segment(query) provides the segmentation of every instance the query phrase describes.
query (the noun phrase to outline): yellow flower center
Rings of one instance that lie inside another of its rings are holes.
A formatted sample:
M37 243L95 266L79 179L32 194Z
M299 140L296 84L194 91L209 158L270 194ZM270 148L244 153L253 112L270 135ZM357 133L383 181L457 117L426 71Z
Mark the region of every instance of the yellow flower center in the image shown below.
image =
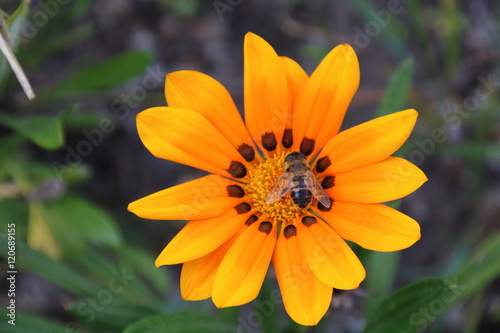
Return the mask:
M288 153L285 152L280 155L276 155L255 166L255 169L249 172L247 176L248 183L246 186L246 190L253 202L253 206L260 212L265 215L268 219L274 219L279 223L288 222L299 216L303 210L294 204L288 193L282 198L271 204L266 204L266 197L270 189L274 184L278 178L284 171L284 160Z

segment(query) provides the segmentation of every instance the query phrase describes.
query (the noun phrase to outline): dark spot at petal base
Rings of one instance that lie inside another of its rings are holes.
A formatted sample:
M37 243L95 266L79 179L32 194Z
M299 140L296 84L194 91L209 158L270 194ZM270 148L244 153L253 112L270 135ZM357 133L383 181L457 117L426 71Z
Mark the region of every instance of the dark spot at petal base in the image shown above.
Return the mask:
M322 182L322 187L325 189L329 189L333 187L334 187L335 183L335 177L333 176L328 176L324 178Z
M261 222L259 226L259 231L263 232L267 234L269 234L271 232L272 228L272 223L267 221L263 221L265 222Z
M229 197L236 198L240 198L244 197L245 193L241 186L237 185L228 185L227 188L227 192Z
M247 219L248 220L244 223L249 226L258 220L258 217L256 215L252 215Z
M333 199L329 198L330 200L330 206L328 207L324 206L321 202L318 202L317 208L319 208L317 209L323 212L328 212L332 209L334 201Z
M234 207L236 210L238 214L243 214L249 212L251 210L251 206L247 203L241 203Z
M227 171L229 174L236 178L242 178L246 176L247 172L246 167L240 162L236 161L232 161Z
M300 152L306 156L310 155L314 150L315 145L315 141L314 139L304 138L301 143L300 148Z
M274 133L270 132L263 134L261 139L263 148L264 148L268 151L272 151L276 149L277 143L276 138Z
M250 162L254 160L255 156L255 151L253 147L244 143L237 148L237 149L241 156L248 162Z
M292 129L285 129L282 140L282 143L285 148L290 148L293 144L293 134Z
M316 166L316 170L318 173L322 173L323 172L331 165L331 161L329 157L327 156L321 157L323 158L318 159Z
M306 216L302 218L302 222L305 226L309 227L314 224L317 223L317 219L315 217L311 216Z
M293 225L288 225L284 230L284 236L288 239L293 236L296 236L296 227Z

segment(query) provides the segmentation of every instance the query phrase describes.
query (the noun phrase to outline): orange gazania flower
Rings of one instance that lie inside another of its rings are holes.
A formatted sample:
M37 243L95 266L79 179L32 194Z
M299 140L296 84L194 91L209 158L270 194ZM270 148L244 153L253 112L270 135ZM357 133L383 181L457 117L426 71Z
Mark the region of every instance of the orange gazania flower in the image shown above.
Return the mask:
M137 116L138 133L145 146L154 156L209 171L210 175L160 191L131 203L127 209L144 218L162 220L190 220L165 248L156 261L157 266L183 263L180 285L182 297L187 300L199 300L211 297L217 307L237 306L254 300L258 294L271 261L279 284L285 308L293 320L304 325L316 325L328 309L334 289L356 289L365 276L365 269L344 240L352 241L367 249L379 251L394 251L409 247L420 238L419 224L411 218L381 203L397 199L412 193L427 180L423 172L413 164L403 159L391 156L409 136L416 122L417 112L411 109L378 118L338 133L347 108L359 84L359 64L354 50L347 44L336 46L309 77L297 63L288 58L278 56L272 47L258 36L248 32L244 44L244 90L245 124L241 119L237 109L227 90L211 77L195 71L179 71L167 75L165 90L168 107L149 108ZM323 205L314 198L308 207L301 208L294 204L289 194L271 204L266 204L266 196L278 177L284 172L285 158L291 152L302 152L330 200L331 205Z

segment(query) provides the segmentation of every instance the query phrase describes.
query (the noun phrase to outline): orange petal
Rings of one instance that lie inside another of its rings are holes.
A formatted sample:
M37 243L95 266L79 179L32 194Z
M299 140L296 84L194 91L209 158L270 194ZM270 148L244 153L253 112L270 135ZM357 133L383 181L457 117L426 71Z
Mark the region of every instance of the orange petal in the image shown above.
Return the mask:
M246 175L246 163L244 159L225 137L201 114L191 110L169 107L157 107L145 110L137 115L137 126L139 135L143 143L150 152L157 157L188 165L227 177L241 178Z
M252 212L244 206L249 204L244 203L224 214L218 217L202 220L194 220L187 223L181 231L175 236L161 253L155 263L157 267L164 265L169 265L187 262L203 256L213 251L233 236L244 227L246 221Z
M325 170L333 174L346 172L378 162L386 158L395 152L408 138L415 124L418 114L414 109L407 110L380 117L351 128L340 133L331 139L322 150L318 161L322 161L325 157L334 162Z
M163 190L150 195L135 201L129 204L128 210L143 218L162 220L179 220L204 219L218 216L226 212L244 200L244 193L241 187L232 181L217 175L210 175Z
M293 115L292 113L293 109L293 105L304 84L307 80L308 76L299 64L293 60L287 57L280 57L281 62L283 63L287 78L289 90L289 103L290 107L285 126L285 131L281 137L278 137L278 142L281 142L284 147L288 149L293 145L293 131L292 133Z
M308 78L308 75L298 63L292 59L288 58L289 57L279 56L280 60L283 64L287 79L289 88L289 95L292 99L288 102L292 105L296 97L297 97Z
M251 33L247 33L245 37L244 48L244 92L245 114L245 122L250 133L255 142L266 152L276 151L279 137L283 133L290 111L288 86L283 63L274 50L267 42L260 37Z
M316 276L316 277L329 286L338 289L353 289L357 288L366 275L365 271L360 261L351 249L339 235L327 224L313 216L302 216L302 223L297 223L297 238L306 258L307 263Z
M377 203L391 201L405 196L413 192L423 184L428 179L420 169L410 162L404 159L395 157L389 157L381 162L351 171L335 175L334 187L326 190L330 198L336 200L363 203Z
M183 70L171 73L167 75L165 87L165 93L168 105L172 107L176 107L193 110L200 113L230 142L234 147L240 151L247 161L253 161L255 154L255 150L251 139L239 113L229 93L223 85L211 77L200 72Z
M353 49L347 43L336 47L326 56L304 85L294 105L294 117L293 126L294 148L308 156L312 156L324 146L326 142L338 133L347 108L358 87L360 76L358 59Z
M302 325L316 325L324 315L329 308L332 296L333 289L329 286L318 279L314 273L309 267L306 256L302 250L297 239L295 226L289 224L279 235L275 251L273 257L273 263L286 311L293 320Z
M329 212L316 210L341 237L354 242L367 249L378 251L395 251L403 249L413 245L416 241L420 239L420 228L417 222L408 216L396 210L382 204L368 204L352 203L336 201Z
M214 304L218 307L238 306L249 302L255 299L258 295L270 263L272 254L276 243L276 232L277 228L270 222L255 221L240 234L230 248L221 263L216 273L212 295Z
M212 290L216 272L221 262L235 239L235 237L233 237L214 251L200 258L184 263L182 267L180 279L180 287L182 298L186 300L200 300L210 298L212 295Z

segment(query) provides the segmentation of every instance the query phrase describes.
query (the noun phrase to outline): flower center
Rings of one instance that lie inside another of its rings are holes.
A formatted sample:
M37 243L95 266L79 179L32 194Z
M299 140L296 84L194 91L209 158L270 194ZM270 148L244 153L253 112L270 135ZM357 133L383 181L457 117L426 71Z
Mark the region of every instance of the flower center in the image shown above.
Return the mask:
M287 194L272 204L266 204L266 197L270 189L275 183L278 178L284 171L284 160L288 153L285 152L280 155L276 155L255 166L255 169L249 172L247 176L248 182L246 186L246 190L253 202L254 207L268 218L276 220L279 223L290 221L299 216L303 210L294 204L289 194Z

